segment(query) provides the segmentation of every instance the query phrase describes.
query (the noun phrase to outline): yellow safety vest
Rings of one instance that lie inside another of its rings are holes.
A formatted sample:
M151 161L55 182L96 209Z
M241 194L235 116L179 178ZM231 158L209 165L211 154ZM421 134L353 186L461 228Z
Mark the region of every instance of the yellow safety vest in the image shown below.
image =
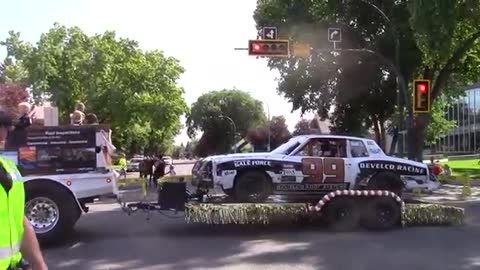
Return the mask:
M20 248L24 231L23 223L24 217L24 213L25 195L24 186L21 175L16 165L10 160L0 156L0 164L12 179L12 186L7 195L6 190L0 185L0 265L0 269L6 269L10 267L15 267L21 260L22 256L20 252Z

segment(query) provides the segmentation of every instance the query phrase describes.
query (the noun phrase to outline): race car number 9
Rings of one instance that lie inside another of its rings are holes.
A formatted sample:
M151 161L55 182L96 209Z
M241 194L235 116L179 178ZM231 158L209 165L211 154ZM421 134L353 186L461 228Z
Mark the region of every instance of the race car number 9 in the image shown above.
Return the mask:
M302 171L304 175L308 175L312 178L313 182L328 183L343 183L345 178L345 171L344 160L339 158L303 158L302 161Z

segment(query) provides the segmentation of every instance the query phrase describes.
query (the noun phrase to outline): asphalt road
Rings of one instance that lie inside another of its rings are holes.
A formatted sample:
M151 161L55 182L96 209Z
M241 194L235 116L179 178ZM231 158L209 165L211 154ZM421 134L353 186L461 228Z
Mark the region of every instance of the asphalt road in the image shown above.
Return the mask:
M114 202L102 201L91 206L91 212L83 216L77 224L75 233L62 244L54 247L44 247L44 252L50 269L96 269L139 269L143 270L170 269L317 269L361 270L452 269L480 269L480 201L471 201L460 205L466 206L467 225L453 227L416 227L376 233L361 231L345 233L333 233L317 227L286 227L259 226L258 227L190 225L184 223L182 216L166 217L156 213L147 221L143 213L136 213L131 216L124 214Z

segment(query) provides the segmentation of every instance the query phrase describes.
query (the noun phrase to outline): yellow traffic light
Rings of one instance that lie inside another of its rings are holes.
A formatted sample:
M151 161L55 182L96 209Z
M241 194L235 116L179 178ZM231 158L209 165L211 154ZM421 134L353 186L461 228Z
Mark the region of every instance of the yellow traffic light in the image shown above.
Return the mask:
M413 84L414 89L413 90L413 111L416 113L426 113L430 112L431 108L431 102L430 98L431 94L430 84L430 80L415 80Z
M294 57L308 58L311 54L311 49L310 44L300 43L294 43L292 47L292 55L296 56Z

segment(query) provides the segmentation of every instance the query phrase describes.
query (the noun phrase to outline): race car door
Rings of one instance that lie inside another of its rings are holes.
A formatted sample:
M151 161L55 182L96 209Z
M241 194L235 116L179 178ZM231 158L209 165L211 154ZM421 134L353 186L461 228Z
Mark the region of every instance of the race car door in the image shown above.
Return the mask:
M313 138L298 151L290 157L301 164L302 177L299 179L300 185L294 190L298 192L316 193L348 188L348 182L345 181L346 173L349 168L347 167L348 163L346 139L331 137L323 137L321 138Z

